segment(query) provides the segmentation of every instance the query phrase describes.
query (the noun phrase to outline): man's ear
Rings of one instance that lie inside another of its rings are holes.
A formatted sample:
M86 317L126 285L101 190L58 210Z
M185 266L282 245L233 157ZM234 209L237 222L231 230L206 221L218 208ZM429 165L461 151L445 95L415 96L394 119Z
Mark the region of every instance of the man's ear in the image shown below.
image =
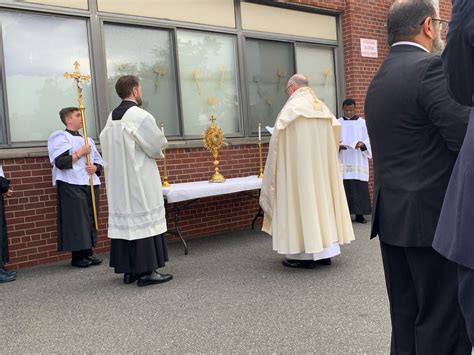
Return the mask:
M425 36L432 40L436 38L436 33L433 20L432 21L432 17L427 17L423 23L422 26L422 31Z

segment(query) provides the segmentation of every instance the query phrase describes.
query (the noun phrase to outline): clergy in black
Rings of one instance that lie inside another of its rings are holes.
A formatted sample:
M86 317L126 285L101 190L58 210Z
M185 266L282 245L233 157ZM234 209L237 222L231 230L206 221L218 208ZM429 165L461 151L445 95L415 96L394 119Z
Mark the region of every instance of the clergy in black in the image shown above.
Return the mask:
M458 264L459 290L459 299L471 341L474 345L474 202L471 195L474 190L474 112L471 108L468 128L465 139L450 180L433 243L433 247L445 257ZM457 101L464 105L473 106L474 90L474 0L456 0L453 5L452 18L448 35L446 48L443 54L444 66L449 85L450 92Z
M392 323L392 354L470 354L472 348L468 338L457 297L457 266L431 248L441 208L451 172L465 135L470 109L459 104L449 95L441 58L431 53L441 46L439 14L430 0L395 1L390 10L387 26L390 52L370 84L366 98L365 111L374 160L375 186L371 238L379 235Z

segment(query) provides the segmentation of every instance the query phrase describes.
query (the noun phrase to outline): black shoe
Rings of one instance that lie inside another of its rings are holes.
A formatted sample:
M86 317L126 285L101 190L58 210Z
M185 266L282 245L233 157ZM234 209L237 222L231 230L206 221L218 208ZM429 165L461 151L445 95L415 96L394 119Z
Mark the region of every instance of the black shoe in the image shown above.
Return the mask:
M282 261L282 264L287 267L298 268L310 269L314 269L316 266L316 262L312 260L300 260L290 259L286 259Z
M164 283L169 281L172 280L173 276L169 274L161 274L156 271L153 271L152 273L148 275L144 275L139 277L137 285L141 287L155 284Z
M94 256L91 256L86 259L92 262L92 266L99 265L103 262L103 260Z
M331 265L332 261L331 263L331 258L327 258L325 259L321 259L314 261L318 264L327 266L330 265Z
M126 284L130 284L136 282L139 277L139 275L135 273L125 273L124 276L123 282Z
M86 268L91 266L93 262L86 258L83 259L76 260L72 260L70 265L81 268Z
M3 268L0 268L0 274L6 275L9 276L16 276L17 272L15 271L9 271Z
M4 283L9 282L16 280L16 275L12 275L0 274L0 283Z
M367 220L365 219L363 215L356 215L355 221L359 223L366 224L367 222Z

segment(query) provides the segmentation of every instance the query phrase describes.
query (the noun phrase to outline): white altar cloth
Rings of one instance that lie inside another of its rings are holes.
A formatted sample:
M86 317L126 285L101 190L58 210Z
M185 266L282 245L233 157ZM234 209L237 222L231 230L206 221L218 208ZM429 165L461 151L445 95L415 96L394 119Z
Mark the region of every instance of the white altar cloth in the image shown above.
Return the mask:
M262 183L262 179L256 176L251 176L226 179L225 183L210 183L207 181L199 181L195 182L171 184L169 187L163 187L163 194L168 203L173 203L195 199L245 191L261 189Z

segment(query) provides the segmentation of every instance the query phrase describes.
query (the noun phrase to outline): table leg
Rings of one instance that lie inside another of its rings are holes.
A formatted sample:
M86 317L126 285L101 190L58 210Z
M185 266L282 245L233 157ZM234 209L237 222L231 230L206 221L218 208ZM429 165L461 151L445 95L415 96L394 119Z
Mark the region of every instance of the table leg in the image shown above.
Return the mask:
M181 240L184 247L185 255L188 255L188 249L187 244L182 235L179 226L179 209L177 208L175 208L174 213L174 220L176 232L175 235L177 235Z
M252 222L252 225L251 226L253 231L255 228L255 223L258 218L261 217L263 218L264 216L263 211L261 207L259 207L259 209Z
M190 205L199 200L199 198L195 199L187 202L180 207L175 206L173 209L174 218L174 222L175 226L174 230L168 230L164 233L174 235L179 237L184 247L185 255L188 255L188 249L187 244L183 236L182 235L181 230L179 226L180 214L180 212ZM169 206L169 204L165 198L166 205ZM167 213L168 212L168 208L166 208Z

